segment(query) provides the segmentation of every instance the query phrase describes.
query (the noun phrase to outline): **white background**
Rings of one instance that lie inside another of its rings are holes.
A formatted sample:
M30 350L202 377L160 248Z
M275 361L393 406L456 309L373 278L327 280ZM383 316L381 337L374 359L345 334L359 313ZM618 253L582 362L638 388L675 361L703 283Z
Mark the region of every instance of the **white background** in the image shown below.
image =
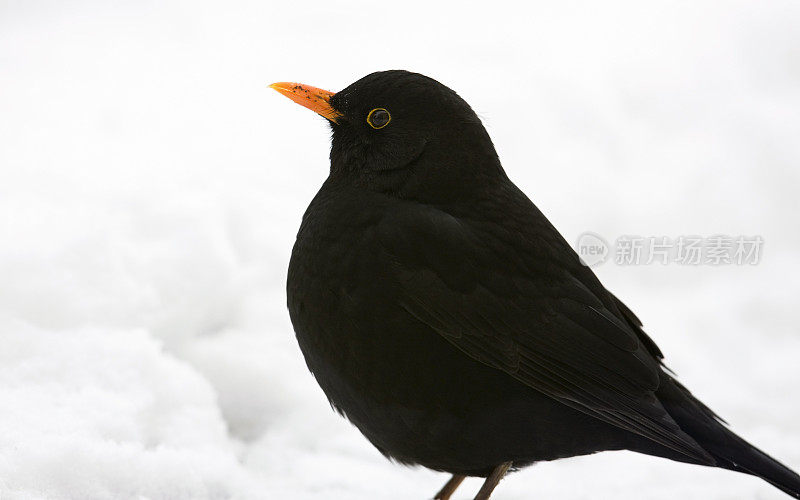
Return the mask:
M729 2L499 2L383 2L21 1L0 0L0 498L297 499L402 499L430 497L447 478L442 474L390 464L329 407L301 360L285 308L285 269L303 210L327 174L328 130L323 120L265 87L270 82L291 79L336 91L371 71L400 68L426 73L458 91L483 118L509 174L572 242L586 229L612 240L620 235L761 235L766 243L759 266L619 266L609 262L596 269L602 280L637 312L683 381L747 438L796 469L800 469L800 345L797 321L800 288L797 190L800 183L800 5L795 1ZM780 499L783 495L763 482L743 475L619 452L538 465L511 476L496 493L497 499ZM479 483L469 479L457 498L471 498Z

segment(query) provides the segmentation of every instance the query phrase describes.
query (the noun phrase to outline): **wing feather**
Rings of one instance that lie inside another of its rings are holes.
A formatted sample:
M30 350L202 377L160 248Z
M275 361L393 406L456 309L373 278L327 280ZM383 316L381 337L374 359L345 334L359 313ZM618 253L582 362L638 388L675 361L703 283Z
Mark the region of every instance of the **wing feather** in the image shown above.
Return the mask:
M571 407L626 430L636 433L702 462L710 463L714 460L674 422L655 396L662 372L657 357L660 353L650 339L634 330L636 318L627 308L621 310L613 305L620 302L611 295L599 296L591 279L548 257L554 252L537 252L532 247L530 256L516 254L506 259L497 259L498 247L508 247L508 242L495 239L493 235L478 231L465 222L435 209L419 205L385 219L378 230L391 267L390 274L396 282L400 301L404 309L472 358L507 373L521 382ZM551 240L561 235L544 234Z

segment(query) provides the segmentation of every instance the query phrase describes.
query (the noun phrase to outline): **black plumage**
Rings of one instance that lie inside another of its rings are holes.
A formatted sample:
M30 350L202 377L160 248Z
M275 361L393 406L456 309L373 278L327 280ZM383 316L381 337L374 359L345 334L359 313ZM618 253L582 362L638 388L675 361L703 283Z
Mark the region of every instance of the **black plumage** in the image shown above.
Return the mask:
M303 217L289 268L287 288L289 313L306 362L335 409L347 417L383 454L395 460L463 476L503 476L502 463L515 469L531 463L609 450L627 449L689 463L721 467L759 476L796 498L800 498L800 477L731 432L717 416L674 379L662 364L662 353L642 329L638 318L602 285L539 210L506 176L490 139L476 114L454 91L427 77L402 70L370 74L335 95L297 84L274 84L276 89L329 119L333 130L330 174Z

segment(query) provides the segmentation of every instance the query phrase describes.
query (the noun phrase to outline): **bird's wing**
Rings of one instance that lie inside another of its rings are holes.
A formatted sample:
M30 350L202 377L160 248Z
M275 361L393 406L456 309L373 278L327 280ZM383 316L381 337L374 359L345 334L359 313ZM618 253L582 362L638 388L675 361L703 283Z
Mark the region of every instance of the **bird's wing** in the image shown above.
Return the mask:
M497 229L456 218L444 212L421 205L410 205L389 214L378 227L378 233L402 307L472 358L507 373L523 383L569 406L624 429L641 435L704 463L714 460L672 420L654 394L660 383L660 365L629 323L636 320L632 313L627 316L614 306L616 299L609 295L598 299L595 285L577 270L567 270L560 260L566 244L555 229L538 231L541 241L527 249L513 233L498 234ZM548 248L548 238L557 241L559 248ZM574 254L567 245L566 252Z

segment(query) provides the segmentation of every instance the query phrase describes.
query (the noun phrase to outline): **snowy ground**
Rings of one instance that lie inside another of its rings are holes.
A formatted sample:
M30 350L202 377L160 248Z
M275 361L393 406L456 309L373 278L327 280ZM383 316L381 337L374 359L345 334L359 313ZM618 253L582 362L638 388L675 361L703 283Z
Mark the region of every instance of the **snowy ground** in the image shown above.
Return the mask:
M434 494L445 475L388 464L351 426L332 413L301 360L285 310L285 271L296 228L306 205L326 175L328 135L323 121L264 87L272 81L295 80L335 90L371 71L401 67L426 73L457 89L483 117L509 173L571 241L587 229L613 239L620 235L761 235L766 242L759 266L620 266L609 262L596 269L602 280L638 313L684 382L746 437L800 470L800 356L797 188L800 184L800 6L794 1L542 4L488 2L441 6L428 2L340 4L333 2L61 2L0 0L0 499L218 499L410 499ZM753 478L624 453L608 453L531 467L501 484L497 499L780 499L782 494ZM457 498L471 498L479 484L470 479Z

